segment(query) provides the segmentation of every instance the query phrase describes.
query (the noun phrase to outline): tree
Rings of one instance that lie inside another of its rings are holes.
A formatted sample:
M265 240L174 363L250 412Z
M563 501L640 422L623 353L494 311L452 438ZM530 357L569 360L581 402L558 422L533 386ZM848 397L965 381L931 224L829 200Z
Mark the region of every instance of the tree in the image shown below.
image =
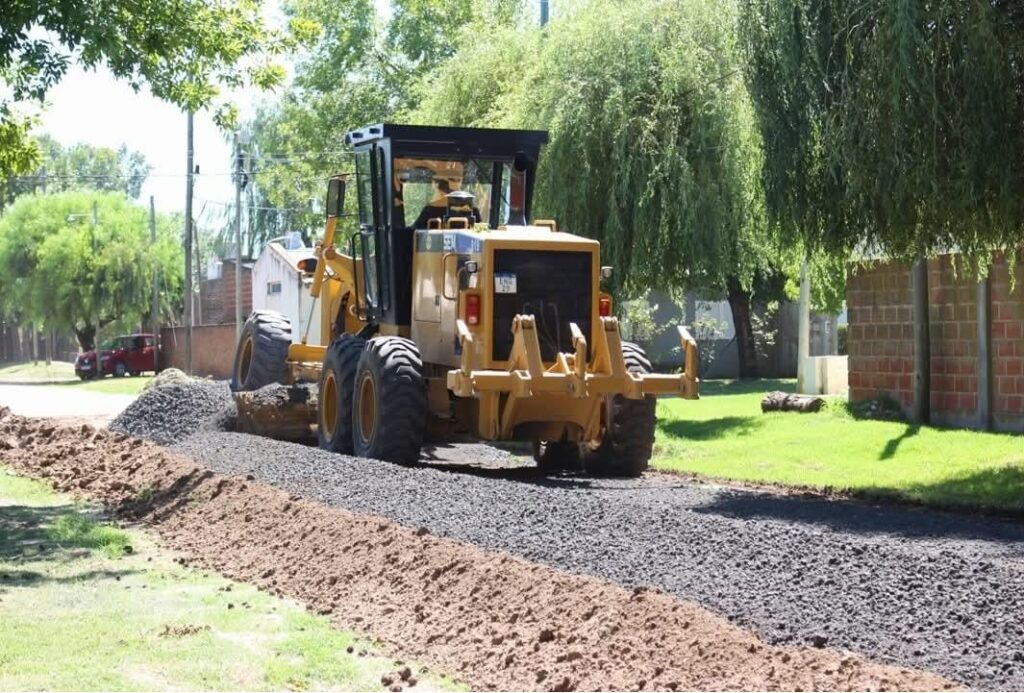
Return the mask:
M134 329L150 312L153 271L160 273L164 309L171 315L181 299L183 253L173 220L160 214L157 219L157 243L150 244L147 208L130 203L123 193L74 192L47 195L33 194L20 196L0 220L0 310L5 316L49 329L74 331L83 350L95 347L96 329L109 326L120 331Z
M413 108L421 95L414 87L422 76L438 69L472 33L485 37L490 27L514 25L521 15L522 0L393 0L389 20L379 16L373 0L350 0L347 4L323 0L288 0L283 9L294 22L322 27L318 39L300 59L294 80L276 102L262 109L248 126L252 134L249 238L243 242L253 253L269 239L295 229L312 238L322 226L321 206L327 177L335 173L352 170L352 164L340 141L347 130L396 117L398 113Z
M748 76L765 144L764 180L768 213L775 224L798 231L810 246L841 255L859 247L906 260L928 251L956 248L980 260L992 249L1016 246L1024 235L1024 34L1024 4L1010 0L902 0L743 0L742 31L749 58Z
M726 293L734 313L743 377L758 372L750 308L757 276L771 276L791 251L770 234L764 217L760 182L761 144L755 114L744 83L744 56L736 38L737 8L731 0L684 0L669 4L649 0L626 4L597 0L549 24L548 29L504 29L476 41L463 35L460 52L420 86L423 102L412 115L418 121L450 125L532 127L550 130L550 141L542 157L535 207L539 215L556 217L562 227L601 240L603 258L615 266L619 290L628 298L655 288L677 296L683 289Z
M316 26L293 20L287 32L265 27L258 0L106 0L102 2L50 2L46 0L9 0L0 16L0 78L10 95L0 99L0 134L14 145L15 157L0 156L0 175L23 172L35 165L36 159L27 140L28 118L15 105L19 102L42 103L47 91L65 75L73 60L88 69L104 65L117 77L127 80L137 90L146 82L155 95L192 111L216 105L218 121L228 125L237 116L230 105L219 101L221 84L236 88L248 87L265 88L279 84L284 78L283 68L273 62L275 56L314 35Z
M129 150L124 144L117 150L80 143L66 147L47 135L36 138L41 155L41 163L27 174L7 178L5 182L4 197L0 202L0 208L22 194L39 191L49 193L80 189L91 189L101 191L120 191L132 198L137 198L151 168L141 153Z

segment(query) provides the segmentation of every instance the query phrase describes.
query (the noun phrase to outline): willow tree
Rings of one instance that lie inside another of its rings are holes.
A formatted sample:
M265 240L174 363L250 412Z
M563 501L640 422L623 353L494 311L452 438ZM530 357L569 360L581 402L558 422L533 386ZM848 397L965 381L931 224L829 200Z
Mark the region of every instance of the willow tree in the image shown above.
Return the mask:
M765 142L764 182L770 219L800 232L812 247L842 253L861 246L903 259L934 250L957 248L976 259L983 259L990 250L1018 245L1024 236L1024 17L1024 5L1017 0L743 0L741 28L749 56L749 81Z
M157 242L150 242L147 208L130 202L122 192L72 191L47 195L29 194L20 196L0 218L0 316L58 331L74 332L83 350L95 347L96 330L107 326L119 330L132 330L144 319L149 323L150 300L154 271L161 276L163 311L173 315L181 301L182 250L178 238L178 223L162 214L156 217Z
M743 0L742 27L749 54L749 79L766 145L764 177L769 218L801 233L809 247L840 256L857 248L905 260L914 259L914 418L929 422L930 351L926 254L942 250L960 250L980 274L987 274L987 260L995 249L1009 250L1013 261L1024 234L1024 6L1018 0Z
M690 289L726 293L732 306L743 375L756 374L756 356L750 318L751 288L759 272L767 275L780 250L767 233L760 190L761 150L754 112L744 82L742 50L736 39L737 8L732 0L692 0L621 3L599 0L585 4L548 25L547 30L521 29L463 38L463 49L422 87L423 102L413 115L417 121L457 125L535 127L550 131L550 142L543 153L535 204L538 214L555 217L563 228L601 240L603 258L615 267L621 293L629 297L654 288L676 295Z

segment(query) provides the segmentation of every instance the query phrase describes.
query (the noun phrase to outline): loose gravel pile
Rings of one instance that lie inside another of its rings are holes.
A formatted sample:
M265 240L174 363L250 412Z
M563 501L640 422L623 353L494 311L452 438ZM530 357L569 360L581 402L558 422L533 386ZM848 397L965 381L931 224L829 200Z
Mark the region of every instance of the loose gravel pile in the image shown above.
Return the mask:
M146 390L108 425L110 430L146 439L164 445L176 443L202 429L220 428L222 422L228 422L234 406L227 382L218 381L190 380L185 382L174 382Z
M60 489L98 500L157 531L168 545L182 553L182 562L193 562L301 601L345 627L363 630L401 655L412 655L434 667L460 674L473 688L503 690L949 690L955 685L933 674L879 665L862 657L825 648L765 645L756 636L695 605L654 590L632 590L590 577L573 575L384 520L326 506L246 478L218 476L189 459L139 439L87 427L61 428L48 421L16 418L0 406L0 446L5 462L22 472L46 478Z
M706 606L755 631L771 643L848 648L882 661L936 671L977 688L1024 690L1024 525L913 510L873 508L862 504L728 490L655 474L636 480L604 480L572 477L544 478L526 470L456 473L425 467L410 468L327 453L314 448L232 433L201 433L173 447L222 474L247 474L289 492L353 511L381 515L408 526L514 554L572 572L602 577L624 585L653 585Z

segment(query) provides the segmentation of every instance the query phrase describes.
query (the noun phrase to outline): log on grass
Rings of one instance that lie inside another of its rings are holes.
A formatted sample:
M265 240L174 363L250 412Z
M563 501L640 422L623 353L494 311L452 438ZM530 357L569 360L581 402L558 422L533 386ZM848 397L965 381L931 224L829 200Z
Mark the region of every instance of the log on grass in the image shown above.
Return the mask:
M761 402L762 412L779 411L794 411L804 413L815 413L821 410L825 402L823 398L815 396L792 394L779 391L775 391L765 395Z

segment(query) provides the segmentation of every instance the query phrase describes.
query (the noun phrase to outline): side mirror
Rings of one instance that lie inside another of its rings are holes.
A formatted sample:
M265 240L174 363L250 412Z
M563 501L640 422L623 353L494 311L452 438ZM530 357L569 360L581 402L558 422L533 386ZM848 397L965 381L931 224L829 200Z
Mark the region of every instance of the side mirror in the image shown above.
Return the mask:
M344 177L336 177L329 180L326 207L326 213L328 218L333 217L340 217L343 213L346 184Z

